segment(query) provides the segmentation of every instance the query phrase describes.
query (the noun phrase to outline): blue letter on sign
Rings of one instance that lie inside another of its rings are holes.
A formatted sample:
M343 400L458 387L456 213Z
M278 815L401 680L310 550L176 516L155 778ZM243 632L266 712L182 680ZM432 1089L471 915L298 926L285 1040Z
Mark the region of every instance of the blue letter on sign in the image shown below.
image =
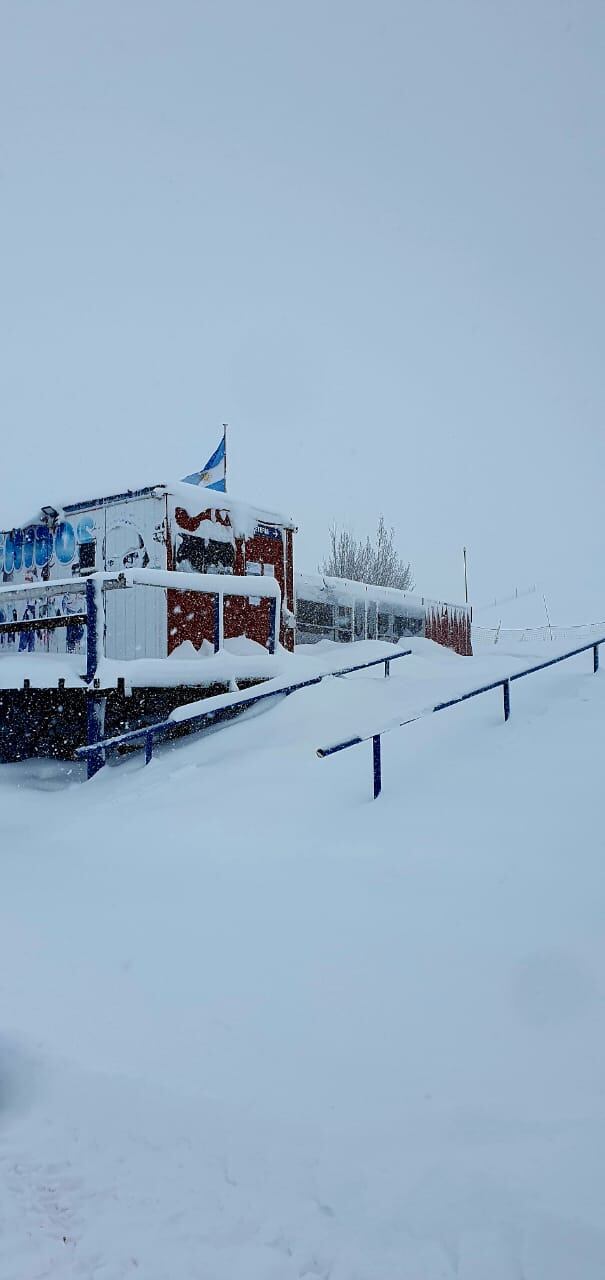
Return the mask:
M51 536L50 531L46 525L39 525L36 530L35 559L37 567L43 567L49 563L51 554Z
M58 561L62 564L68 564L73 559L75 550L75 537L73 528L71 524L63 521L57 527L55 535L55 550Z

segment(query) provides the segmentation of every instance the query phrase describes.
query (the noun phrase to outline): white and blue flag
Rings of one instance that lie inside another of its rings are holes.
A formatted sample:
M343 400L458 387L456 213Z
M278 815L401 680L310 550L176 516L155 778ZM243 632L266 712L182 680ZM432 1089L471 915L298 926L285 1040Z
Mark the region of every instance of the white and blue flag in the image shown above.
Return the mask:
M226 439L224 434L221 442L206 464L204 468L183 478L185 482L224 492L226 491Z

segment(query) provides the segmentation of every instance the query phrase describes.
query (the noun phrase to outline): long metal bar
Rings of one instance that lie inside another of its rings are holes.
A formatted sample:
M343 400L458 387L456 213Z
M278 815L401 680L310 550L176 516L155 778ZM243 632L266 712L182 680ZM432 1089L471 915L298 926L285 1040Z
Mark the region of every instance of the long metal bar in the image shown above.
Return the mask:
M503 676L497 680L476 688L468 692L446 701L439 703L428 709L429 713L435 713L446 709L484 693L502 687L507 679L512 679L512 677ZM528 672L522 674L530 674Z
M513 681L523 678L528 675L556 664L592 649L605 642L605 637L602 637L597 640L593 640L589 643L545 662L536 665L524 671L511 674L508 678Z
M85 595L87 579L76 579L54 580L56 581L13 584L1 584L0 589L0 604L12 597L42 597L65 594L75 595L80 594Z
M143 739L151 735L156 738L160 738L168 733L181 727L188 728L193 732L204 727L222 714L249 706L272 697L288 695L299 688L319 683L323 677L317 677L297 685L281 687L258 694L251 698L243 698L182 720L164 720L151 725L128 731L98 743L76 748L76 755L85 755L96 746L113 748Z
M216 590L216 579L220 578L222 595L247 595L250 588L250 575L185 574L179 571L127 570L117 575L100 570L79 578L61 579L38 582L0 585L0 602L11 597L42 597L63 594L85 594L88 582L93 581L100 582L105 590L116 590L129 589L136 585L187 592L192 591L211 593ZM260 583L255 579L256 594L269 599L276 598L279 590L274 579L270 578L261 579Z
M324 748L317 749L317 755L322 758L335 754L350 747L361 744L366 738L359 736L355 736L351 738ZM370 738L375 735L369 735Z
M105 590L127 589L135 585L122 574L115 576L101 571L77 578L50 580L46 582L38 582L15 584L3 584L0 588L0 603L4 600L13 597L42 597L58 595L82 595L86 593L88 583L92 580L101 581Z
M388 658L383 657L361 664L342 669L340 669L336 672L326 673L338 676L345 675L359 670L389 663L398 658L411 655L413 650L403 650L395 653L389 654Z
M494 689L503 687L503 705L505 722L510 718L510 686L511 682L558 664L593 649L593 671L597 674L599 667L599 646L605 643L605 636L572 650L519 672L512 673L443 702L436 704L401 722L383 726L380 730L358 736L317 749L317 754L321 759L373 739L375 753L375 745L381 734L414 722L428 715L444 710ZM374 786L376 786L376 767L374 754Z
M113 748L147 738L149 734L159 738L182 726L189 726L191 733L199 730L222 714L246 707L276 696L287 696L301 689L315 685L330 677L338 677L371 667L384 664L385 659L381 658L336 671L329 671L309 679L258 693L252 691L235 701L182 720L169 719L123 733L97 743L93 743L77 748L76 755L86 755L96 747ZM394 655L390 658L408 656L413 651L403 651ZM350 746L363 739L351 740Z
M10 634L21 632L43 630L51 630L67 627L74 624L85 625L87 621L87 613L64 615L53 617L43 617L13 622L0 623L0 634Z

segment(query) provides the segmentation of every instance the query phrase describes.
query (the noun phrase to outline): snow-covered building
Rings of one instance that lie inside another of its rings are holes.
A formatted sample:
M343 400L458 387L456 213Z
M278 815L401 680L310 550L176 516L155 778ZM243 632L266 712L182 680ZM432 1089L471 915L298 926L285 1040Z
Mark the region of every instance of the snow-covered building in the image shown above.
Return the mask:
M438 601L393 588L373 585L324 575L296 572L295 577L296 617L296 643L313 643L324 638L339 642L369 639L380 639L395 643L404 637L423 636L453 649L463 655L471 655L471 611L468 606Z
M45 505L23 524L0 533L0 759L20 759L37 754L69 757L82 745L165 719L187 704L224 694L229 696L277 676L286 651L298 641L379 639L396 643L407 636L425 636L464 654L471 653L470 610L394 590L302 573L294 577L293 520L208 488L177 482L117 491L106 496Z
M294 648L293 522L281 515L232 498L225 494L178 481L114 493L108 496L43 506L26 524L0 533L0 569L3 588L0 623L36 617L36 605L19 592L19 604L11 602L7 587L28 583L61 581L60 612L71 611L66 579L78 579L100 571L115 575L134 569L245 576L272 576L278 583L281 595L279 640L286 649ZM153 591L138 583L132 591L109 593L106 608L106 656L112 658L162 658L171 656L185 643L199 650L206 641L214 644L216 623L212 594L170 589ZM225 595L222 638L243 636L269 648L271 599L256 592ZM33 651L38 638L32 629L30 647Z

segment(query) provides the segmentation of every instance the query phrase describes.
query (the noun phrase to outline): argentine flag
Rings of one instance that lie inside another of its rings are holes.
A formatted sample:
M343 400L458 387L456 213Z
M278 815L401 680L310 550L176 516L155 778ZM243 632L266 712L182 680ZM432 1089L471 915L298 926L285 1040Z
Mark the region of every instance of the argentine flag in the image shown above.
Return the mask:
M226 442L224 434L221 442L202 470L191 474L182 479L186 482L224 492L226 491Z

